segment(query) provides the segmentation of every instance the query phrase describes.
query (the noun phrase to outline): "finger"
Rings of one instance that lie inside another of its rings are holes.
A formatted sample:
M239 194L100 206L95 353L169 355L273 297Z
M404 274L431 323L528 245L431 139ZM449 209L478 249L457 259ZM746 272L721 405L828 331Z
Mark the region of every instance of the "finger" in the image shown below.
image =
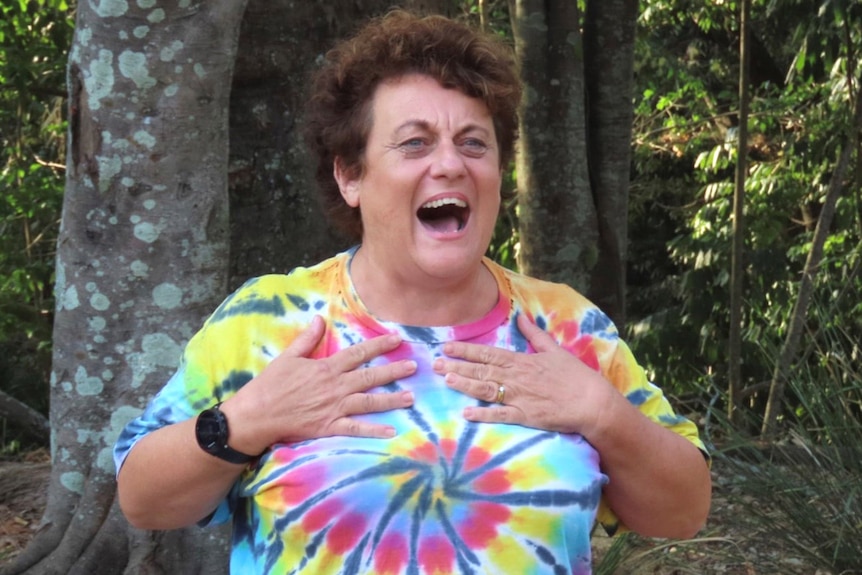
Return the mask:
M311 324L301 332L299 334L284 351L283 355L294 357L308 357L319 343L325 331L325 323L320 315L315 315L312 319Z
M350 383L349 390L354 393L361 393L391 382L408 377L416 372L417 364L414 360L400 360L391 363L358 369L352 372L349 379Z
M446 373L445 380L447 386L454 390L483 401L490 403L497 403L500 387L502 384L494 380L479 380L463 376L454 372ZM504 388L504 400L511 399L511 394L509 388Z
M376 413L406 408L412 406L414 402L414 396L412 392L408 391L401 391L393 393L361 393L355 394L349 397L347 402L346 411L347 415L355 415L371 413Z
M343 372L352 371L366 363L372 359L397 348L401 342L401 337L397 334L386 334L388 335L379 336L350 346L330 356L326 361L330 362L336 370Z
M342 418L332 424L332 435L337 436L350 436L355 437L378 438L384 439L396 436L396 430L392 425L376 424L367 422L351 418Z
M462 359L475 364L503 367L509 364L514 356L514 353L508 350L486 345L462 342L446 342L443 348L443 352L448 356L453 358Z
M491 423L524 424L521 412L516 407L496 405L489 407L481 407L471 406L464 409L463 414L464 418L473 422Z
M448 360L444 358L437 358L432 366L435 372L447 378L447 383L450 383L449 376L453 377L451 383L457 385L463 385L462 380L471 380L494 385L506 378L506 369L481 363L475 363L458 359L452 360ZM482 398L482 396L467 392L471 395Z
M559 348L559 346L552 336L540 328L528 318L526 314L520 313L517 318L517 325L524 336L537 352L552 351Z

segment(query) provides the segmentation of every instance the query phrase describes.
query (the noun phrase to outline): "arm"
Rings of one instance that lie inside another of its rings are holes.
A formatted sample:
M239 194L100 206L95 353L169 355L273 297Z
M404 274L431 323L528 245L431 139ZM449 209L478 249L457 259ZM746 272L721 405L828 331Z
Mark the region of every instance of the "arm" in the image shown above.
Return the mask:
M711 481L708 466L702 452L686 438L656 423L647 417L604 380L604 387L609 388L607 399L601 403L593 427L584 429L582 434L600 453L602 470L610 477L604 492L612 509L627 527L645 536L683 538L691 537L704 526L709 511L711 496Z
M119 472L117 479L119 504L125 516L132 525L141 529L171 529L190 525L204 518L215 509L246 466L231 464L207 454L197 445L194 428L195 420L191 419L155 431L141 439L130 452ZM185 486L195 486L191 490Z
M700 450L687 439L649 419L601 374L558 345L551 336L533 324L523 314L518 317L518 327L535 350L536 354L526 354L460 342L450 342L443 350L448 356L465 361L439 360L435 366L451 387L479 399L494 402L500 384L505 385L505 405L467 408L465 418L475 421L510 423L584 436L600 454L602 468L609 478L605 494L614 511L629 528L648 536L689 537L702 527L709 509L711 494L709 469Z
M344 349L327 358L315 360L308 357L321 339L325 329L323 320L316 316L310 327L301 333L293 343L254 378L221 405L221 409L229 423L231 448L250 454L261 453L273 444L334 435L390 438L394 433L392 427L361 422L350 416L412 406L413 398L409 392L390 394L367 394L370 389L410 375L415 371L415 362L405 360L359 370L364 363L397 347L401 342L397 336L381 336ZM134 526L147 529L172 529L192 524L210 514L225 496L244 469L245 465L228 463L206 453L196 443L194 418L155 430L138 441L128 454L118 474L118 492L121 509Z

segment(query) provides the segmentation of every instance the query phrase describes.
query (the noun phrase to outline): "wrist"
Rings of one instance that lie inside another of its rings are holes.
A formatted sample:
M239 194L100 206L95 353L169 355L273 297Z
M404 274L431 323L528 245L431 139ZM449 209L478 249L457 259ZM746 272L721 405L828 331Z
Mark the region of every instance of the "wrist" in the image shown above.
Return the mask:
M598 386L594 389L602 391L596 393L596 399L591 403L594 407L591 411L592 417L578 432L594 446L603 443L608 434L613 433L614 424L621 418L626 416L624 412L627 407L631 407L627 399L621 394L607 381L603 381L604 385Z
M198 444L203 451L215 457L234 464L247 464L260 456L236 449L230 445L231 434L227 415L220 409L221 402L213 407L204 410L198 415L195 426L195 433Z

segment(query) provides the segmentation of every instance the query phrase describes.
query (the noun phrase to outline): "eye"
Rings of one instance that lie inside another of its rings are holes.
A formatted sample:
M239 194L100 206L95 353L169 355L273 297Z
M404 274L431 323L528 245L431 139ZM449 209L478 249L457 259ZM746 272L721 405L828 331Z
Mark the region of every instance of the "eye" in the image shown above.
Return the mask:
M468 155L476 157L484 154L488 149L487 143L482 139L474 137L468 137L461 142L461 146Z
M405 152L413 154L422 152L428 146L428 142L425 138L419 137L413 137L405 140L400 143L399 146Z

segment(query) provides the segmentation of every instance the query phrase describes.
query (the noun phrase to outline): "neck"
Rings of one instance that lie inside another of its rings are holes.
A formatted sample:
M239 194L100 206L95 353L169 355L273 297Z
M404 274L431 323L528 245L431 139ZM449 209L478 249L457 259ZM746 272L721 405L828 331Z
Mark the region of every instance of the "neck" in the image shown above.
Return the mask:
M456 280L393 274L391 270L378 266L372 258L364 256L361 248L353 257L350 269L351 280L363 304L373 316L380 320L415 326L443 326L465 324L481 319L496 305L499 295L498 287L492 273L482 264L478 265L476 271L467 277Z

